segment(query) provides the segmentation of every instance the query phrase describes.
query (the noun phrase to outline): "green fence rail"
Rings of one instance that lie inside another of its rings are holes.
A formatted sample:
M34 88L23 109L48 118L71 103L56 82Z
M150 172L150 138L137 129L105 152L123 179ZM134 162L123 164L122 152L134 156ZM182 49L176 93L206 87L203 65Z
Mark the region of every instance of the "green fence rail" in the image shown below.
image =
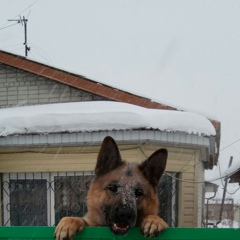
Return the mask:
M153 239L170 240L229 240L240 240L240 229L227 229L219 228L221 229L213 228L169 228L160 235L160 236ZM0 227L0 240L49 240L53 240L54 227ZM82 232L77 234L74 238L74 240L110 240L138 240L149 239L142 236L140 232L139 228L131 228L127 235L123 237L115 236L108 228L104 227L86 227Z

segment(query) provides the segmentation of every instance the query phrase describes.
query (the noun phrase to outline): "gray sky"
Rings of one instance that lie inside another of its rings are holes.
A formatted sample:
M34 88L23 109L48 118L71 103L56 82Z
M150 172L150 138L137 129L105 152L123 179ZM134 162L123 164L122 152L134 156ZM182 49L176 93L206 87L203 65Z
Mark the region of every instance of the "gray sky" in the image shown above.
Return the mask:
M197 0L193 1L165 0L124 0L118 1L80 0L44 0L34 1L0 0L0 49L18 54L24 55L23 39L24 41L23 28L20 24L8 27L15 22L8 22L7 19L17 19L19 15L28 17L28 44L31 48L29 58L83 75L94 80L174 106L206 115L222 122L222 134L221 149L220 164L222 171L226 170L230 156L234 156L234 162L240 162L240 141L226 148L225 147L240 139L240 104L240 69L239 65L240 55L240 1L226 0ZM219 177L219 171L217 167L211 177Z

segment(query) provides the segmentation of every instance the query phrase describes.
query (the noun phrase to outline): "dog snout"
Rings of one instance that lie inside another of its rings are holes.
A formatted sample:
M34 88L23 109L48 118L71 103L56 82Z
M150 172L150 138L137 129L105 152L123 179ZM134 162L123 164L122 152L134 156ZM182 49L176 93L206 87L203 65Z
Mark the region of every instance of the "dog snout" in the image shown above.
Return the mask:
M126 223L131 224L135 219L135 212L133 208L127 206L123 206L123 207L117 209L116 213L116 217L119 222L122 223Z

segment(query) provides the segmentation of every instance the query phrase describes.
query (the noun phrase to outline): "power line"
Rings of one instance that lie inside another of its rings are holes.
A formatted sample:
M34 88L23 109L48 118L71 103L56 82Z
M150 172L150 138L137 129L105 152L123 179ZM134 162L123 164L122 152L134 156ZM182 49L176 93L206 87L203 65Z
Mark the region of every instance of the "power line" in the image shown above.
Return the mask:
M235 191L231 193L227 191L228 194L230 195L234 195L240 188L239 186Z
M19 23L15 23L13 24L12 24L8 26L0 28L0 30L2 30L13 26Z
M31 7L39 1L40 0L36 0L36 1L27 7L14 17L13 18L17 17L18 16L25 11Z
M176 180L183 182L197 184L202 184L206 182L204 181L196 181L186 180L174 177L166 172L163 173L171 177ZM211 182L213 182L224 178L231 174L231 173L225 176L223 176L216 178L208 180L206 181ZM231 172L233 173L236 171Z
M173 179L174 179L178 181L189 183L198 184L203 184L205 183L205 179L204 181L196 181L186 180L175 177L170 174L169 174L166 172L163 173L165 174ZM224 176L223 176L220 174L222 176L208 180L208 182L212 182L223 179L235 172L235 170L230 173ZM199 162L190 167L184 171L182 172L184 172L197 165L201 163L200 160ZM147 159L148 157L141 148L142 147L138 147L144 155Z
M237 139L237 140L228 145L221 149L219 150L222 151L236 143L240 141L240 139Z
M231 193L226 189L226 192L230 195L234 195L240 188L239 186L235 191ZM221 171L220 162L219 163L219 171L220 177L222 175ZM235 169L233 172L227 175L226 177L229 175L230 175L236 171ZM224 184L221 178L222 187L223 186L224 188Z
M36 0L35 2L31 4L23 10L16 15L17 16L15 16L11 18L16 18L17 17L25 11L37 3L39 0ZM7 22L1 26L0 30L3 29L4 29L5 25L6 25L9 23ZM28 16L30 14L29 12ZM5 27L7 28L9 26Z
M170 174L169 174L166 172L164 172L164 174L172 178L173 179L177 180L178 181L190 183L196 184L205 183L205 181L194 181L186 180L175 177ZM188 170L193 167L194 167L202 162L199 162L195 164L184 171L183 172L187 171ZM145 153L141 148L142 147L138 147L142 153L143 153L146 158L148 158L148 157ZM180 171L187 166L185 165Z

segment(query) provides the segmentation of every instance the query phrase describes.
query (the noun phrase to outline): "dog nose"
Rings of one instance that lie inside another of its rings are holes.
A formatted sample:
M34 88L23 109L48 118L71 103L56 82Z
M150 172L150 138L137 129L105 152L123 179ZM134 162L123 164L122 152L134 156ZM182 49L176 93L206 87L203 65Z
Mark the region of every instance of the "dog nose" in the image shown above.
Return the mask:
M126 207L119 208L117 212L117 217L120 222L129 223L134 220L135 216L133 208L128 207L124 206Z

